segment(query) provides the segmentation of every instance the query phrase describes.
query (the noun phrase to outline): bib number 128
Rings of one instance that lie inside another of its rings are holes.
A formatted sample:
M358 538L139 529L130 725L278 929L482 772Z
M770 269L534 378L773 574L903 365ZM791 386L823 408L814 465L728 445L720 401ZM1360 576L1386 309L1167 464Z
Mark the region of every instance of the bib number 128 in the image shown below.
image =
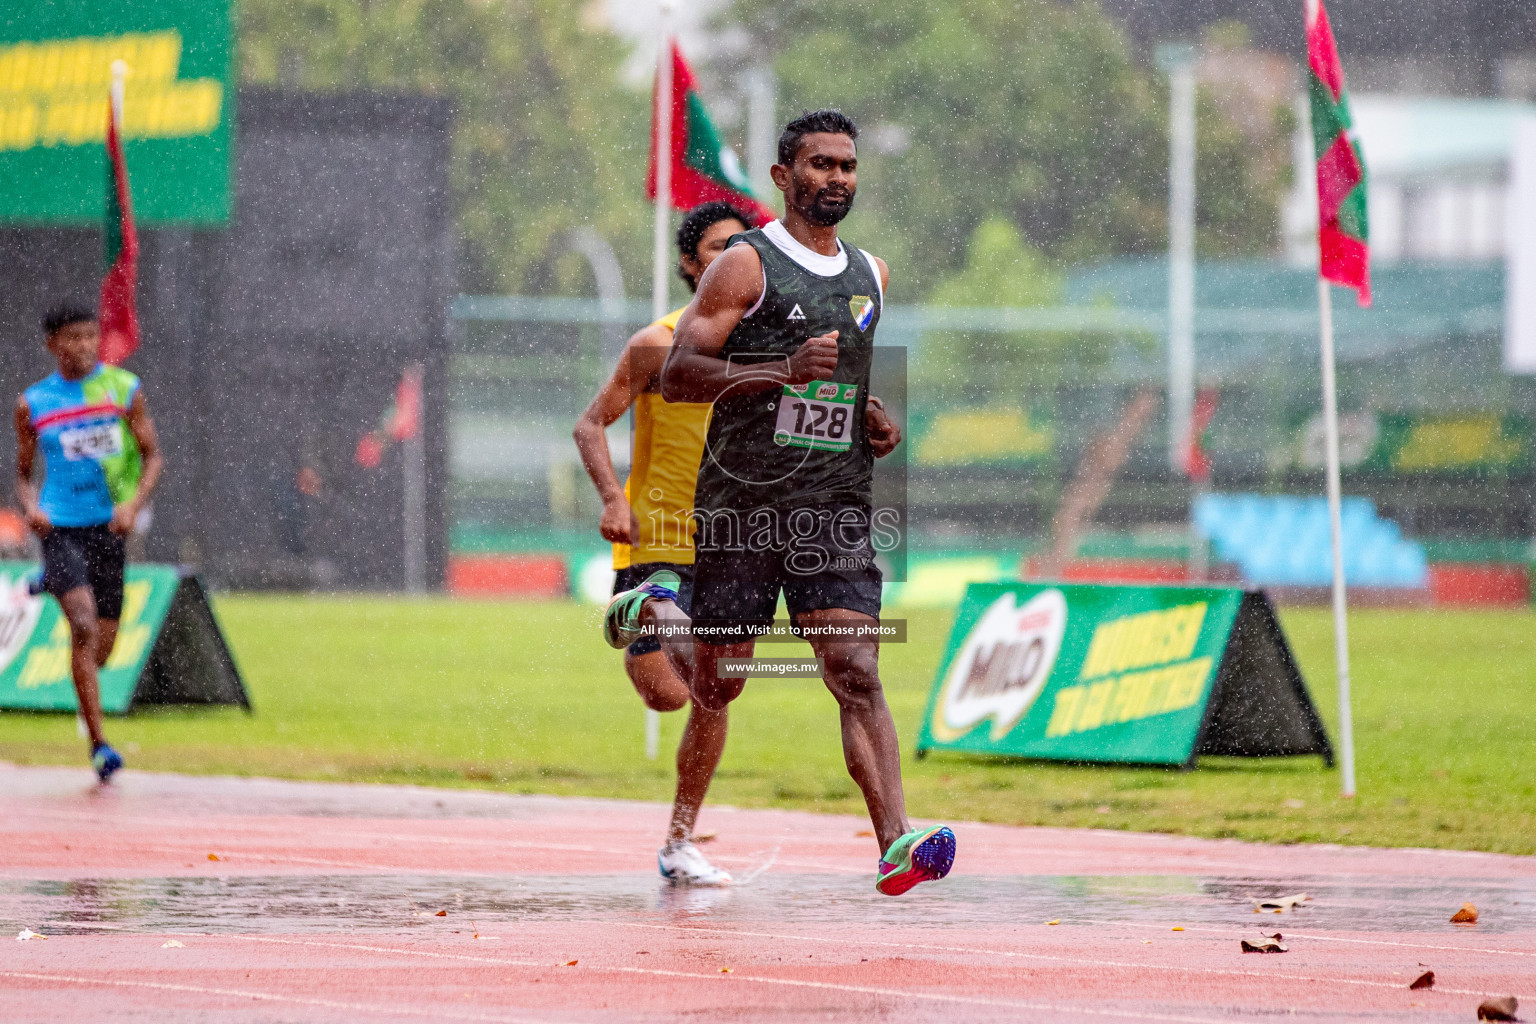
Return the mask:
M781 395L773 440L777 445L835 452L847 451L851 448L853 416L858 385L813 381L803 385L786 385Z

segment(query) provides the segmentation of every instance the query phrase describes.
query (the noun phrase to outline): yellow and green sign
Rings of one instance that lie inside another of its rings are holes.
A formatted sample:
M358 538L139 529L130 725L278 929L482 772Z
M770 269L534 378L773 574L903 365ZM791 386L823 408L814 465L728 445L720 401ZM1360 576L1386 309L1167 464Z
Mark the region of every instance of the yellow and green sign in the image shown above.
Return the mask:
M1266 597L1237 588L1114 586L996 583L971 585L966 591L929 701L918 743L918 753L941 749L1058 760L1190 765L1200 753L1266 756L1317 753L1332 761L1328 741Z
M0 224L95 224L104 216L106 183L104 141L113 62L126 64L123 129L136 218L143 224L213 224L227 221L230 210L230 147L233 101L231 15L229 0L75 0L69 3L15 3L0 22Z
M127 570L122 611L115 648L99 675L103 711L125 714L137 703L247 703L242 684L196 579L166 565L131 565ZM39 571L36 563L0 562L0 709L75 711L78 707L71 675L70 628L54 598L30 594L27 581Z

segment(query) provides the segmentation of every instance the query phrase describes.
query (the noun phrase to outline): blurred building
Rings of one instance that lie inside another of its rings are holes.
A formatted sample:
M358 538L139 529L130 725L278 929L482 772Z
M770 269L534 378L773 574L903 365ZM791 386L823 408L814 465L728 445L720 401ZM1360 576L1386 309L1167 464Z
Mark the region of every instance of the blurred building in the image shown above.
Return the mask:
M1354 91L1536 99L1536 4L1522 0L1327 0L1327 6ZM1245 0L1104 0L1103 9L1124 20L1134 37L1143 43L1180 39L1197 40L1208 29L1223 22L1238 22L1248 27L1252 45L1262 50L1299 55L1303 52L1302 2L1275 3Z
M354 460L360 437L377 426L408 363L425 364L426 560L428 582L441 580L446 556L446 381L451 219L447 171L452 110L446 102L422 97L373 94L319 95L243 89L238 98L239 130L234 169L233 215L226 228L143 228L139 294L143 343L126 365L143 376L169 462L145 542L150 559L191 563L222 586L287 588L340 587L400 588L404 573L401 453L397 446L372 470ZM0 303L0 384L13 395L51 370L38 325L45 307L65 296L93 301L102 274L100 230L74 227L0 228L0 264L7 268ZM0 445L0 463L11 464L12 448Z

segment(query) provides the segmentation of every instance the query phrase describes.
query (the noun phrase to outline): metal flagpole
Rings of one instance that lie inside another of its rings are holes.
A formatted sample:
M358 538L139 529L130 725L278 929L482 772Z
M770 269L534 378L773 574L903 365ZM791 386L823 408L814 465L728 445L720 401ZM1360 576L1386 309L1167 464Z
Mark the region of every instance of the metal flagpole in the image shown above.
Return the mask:
M1332 604L1334 621L1338 686L1342 796L1349 799L1356 795L1346 610L1347 605L1342 546L1340 460L1335 371L1334 337L1330 283L1320 273L1318 280L1328 503L1329 507L1332 563Z
M656 187L653 240L652 314L655 320L666 316L671 265L669 241L672 157L672 110L673 75L671 25L672 3L664 0L659 9L661 26L654 116L656 143Z
M1168 398L1169 464L1176 473L1185 473L1190 439L1190 423L1194 400L1195 220L1196 85L1194 48L1171 44L1159 50L1158 59L1169 75L1170 96L1169 277Z
M118 59L112 62L110 67L112 78L110 93L113 115L118 127L120 142L122 138L122 128L125 79L129 68L124 60Z
M669 236L671 199L673 82L672 39L671 18L674 6L673 0L662 0L659 9L660 27L655 99L654 104L656 179L653 242L652 320L660 320L668 311L668 290L671 268ZM654 760L659 756L660 713L648 708L645 713L645 751L647 759Z
M426 527L426 466L423 430L419 429L402 444L403 504L403 523L404 539L403 559L406 592L420 595L426 591L425 539Z
M418 398L417 421L413 433L402 442L402 508L404 581L406 593L421 594L426 592L426 464L424 434L425 408L424 367L418 364L407 368L406 373L415 375Z

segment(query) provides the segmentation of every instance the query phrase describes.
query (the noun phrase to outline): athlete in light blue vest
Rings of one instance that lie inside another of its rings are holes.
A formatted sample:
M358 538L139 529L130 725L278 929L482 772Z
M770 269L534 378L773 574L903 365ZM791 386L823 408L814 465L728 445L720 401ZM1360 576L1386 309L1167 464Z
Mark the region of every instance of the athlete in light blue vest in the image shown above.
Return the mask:
M16 404L17 462L16 493L30 527L41 538L43 550L42 588L58 600L71 628L73 678L82 718L91 737L91 764L103 782L123 766L121 756L107 744L103 731L98 675L115 645L124 591L125 540L157 483L163 464L155 429L135 374L98 362L99 332L94 311L66 305L51 310L42 321L48 349L57 361L58 371L24 391ZM42 451L44 476L40 489L33 480L37 452Z

